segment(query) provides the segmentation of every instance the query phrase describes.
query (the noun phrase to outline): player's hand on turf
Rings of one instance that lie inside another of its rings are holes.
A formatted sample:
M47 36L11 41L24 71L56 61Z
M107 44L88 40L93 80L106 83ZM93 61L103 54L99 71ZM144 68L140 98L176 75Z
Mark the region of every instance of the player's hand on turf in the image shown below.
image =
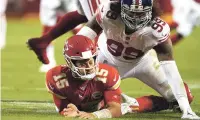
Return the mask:
M73 104L68 104L67 108L64 108L62 112L62 114L66 117L77 117L79 113L79 111L75 105Z
M79 111L78 118L83 119L96 119L97 117L91 113L83 112L84 111Z

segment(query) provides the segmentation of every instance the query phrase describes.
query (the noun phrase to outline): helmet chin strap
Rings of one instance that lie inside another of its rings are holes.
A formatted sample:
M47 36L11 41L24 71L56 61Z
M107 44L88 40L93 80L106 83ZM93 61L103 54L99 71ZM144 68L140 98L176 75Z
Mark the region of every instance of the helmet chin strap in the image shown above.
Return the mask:
M84 80L92 80L96 75L95 71L94 73L85 75L84 76L80 76L81 79Z

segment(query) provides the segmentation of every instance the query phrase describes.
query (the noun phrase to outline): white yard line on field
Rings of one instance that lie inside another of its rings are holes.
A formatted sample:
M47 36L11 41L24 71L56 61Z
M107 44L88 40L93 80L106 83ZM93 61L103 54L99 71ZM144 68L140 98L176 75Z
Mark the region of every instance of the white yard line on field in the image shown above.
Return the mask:
M198 84L190 84L188 85L190 89L200 89L200 84L196 83Z
M26 111L33 110L36 112L41 113L56 113L55 105L52 103L44 101L26 101L10 100L2 100L1 104L2 106L3 109L1 110L7 110L9 109L11 111L15 111L21 108L30 108L28 109L22 109L22 111ZM15 106L13 107L3 107L4 106Z
M42 91L46 91L48 90L44 87L45 88L20 88L22 90L31 90ZM10 87L2 86L0 89L3 90L13 90L20 89L18 88Z
M50 107L54 107L54 104L50 102L44 101L27 101L13 100L3 100L1 101L3 104L16 105L21 105L22 106L23 105L30 106L28 105L33 106L39 106Z

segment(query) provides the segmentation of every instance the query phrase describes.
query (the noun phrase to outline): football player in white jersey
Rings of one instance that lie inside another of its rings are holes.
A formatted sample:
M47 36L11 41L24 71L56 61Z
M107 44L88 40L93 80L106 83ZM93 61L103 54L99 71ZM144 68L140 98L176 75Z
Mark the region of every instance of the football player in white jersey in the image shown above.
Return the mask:
M200 26L200 3L194 0L171 0L171 2L173 9L172 14L173 20L177 25L176 29L177 33L173 34L171 37L172 43L175 44L177 43L185 37L186 37L192 33L194 27L196 26Z
M5 13L7 4L7 0L1 0L0 3L0 49L3 49L5 47L6 41L6 27L7 23L6 22L6 18Z
M41 0L40 5L40 9L39 13L40 21L43 26L43 34L44 34L49 31L52 27L56 25L57 22L65 13L77 10L78 8L78 0L52 0L50 3L49 0ZM45 64L41 65L40 69L38 70L41 72L46 72L50 69L56 65L56 61L54 55L54 48L53 44L50 44L47 48L46 50L48 58L49 58L50 62L49 64ZM76 31L76 29L73 30Z
M157 17L155 10L156 4L153 5L153 0L121 0L120 2L116 1L105 4L98 10L96 14L81 30L78 34L85 35L90 38L93 39L103 31L98 40L98 44L100 51L98 58L99 62L106 63L113 66L118 69L119 73L122 78L136 78L140 80L155 90L159 93L166 99L169 101L177 100L182 111L183 112L182 119L200 119L192 110L189 104L184 86L173 56L171 41L169 37L170 35L170 29L167 23Z

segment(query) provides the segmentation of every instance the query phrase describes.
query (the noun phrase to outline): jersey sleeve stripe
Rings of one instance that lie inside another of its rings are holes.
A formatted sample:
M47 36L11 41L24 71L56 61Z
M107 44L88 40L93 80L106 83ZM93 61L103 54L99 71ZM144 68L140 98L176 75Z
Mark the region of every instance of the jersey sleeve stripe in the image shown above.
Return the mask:
M92 8L91 5L90 1L88 0L87 0L90 10L92 16L93 14L94 13Z
M101 10L99 10L104 8L98 8L97 11L96 20L101 27L102 21Z
M121 83L121 78L119 77L116 83L115 82L115 86L114 84L111 88L108 89L112 90L116 90L118 87L119 89L119 87Z
M59 98L62 99L66 99L68 97L64 97L57 94L50 90L51 91L47 91L52 94L53 94Z
M159 43L161 43L165 41L169 38L169 34L167 35L163 38L160 40L159 39Z

